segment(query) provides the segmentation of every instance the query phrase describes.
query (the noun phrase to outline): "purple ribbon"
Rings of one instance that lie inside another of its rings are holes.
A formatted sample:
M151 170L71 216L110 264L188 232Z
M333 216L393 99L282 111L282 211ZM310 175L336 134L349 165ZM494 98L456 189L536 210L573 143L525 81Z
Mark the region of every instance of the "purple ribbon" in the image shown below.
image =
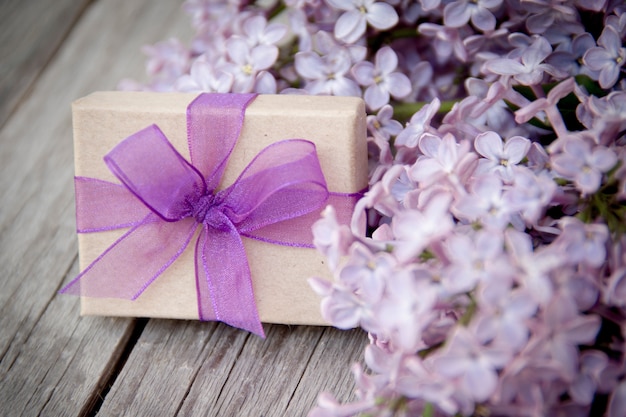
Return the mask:
M188 143L191 157L191 164L179 154L155 124L130 136L115 147L103 160L123 185L91 178L75 177L78 233L103 231L131 227L127 231L60 292L91 297L135 299L182 254L200 227L200 232L195 244L195 268L199 318L203 320L218 320L264 337L255 302L248 262L241 236L252 238L274 244L312 248L311 224L319 217L319 210L327 204L333 204L340 215L347 221L360 194L329 193L317 156L314 144L305 140L293 139L277 142L263 149L228 188L217 191L229 158L240 134L246 107L257 96L253 94L201 94L187 108Z

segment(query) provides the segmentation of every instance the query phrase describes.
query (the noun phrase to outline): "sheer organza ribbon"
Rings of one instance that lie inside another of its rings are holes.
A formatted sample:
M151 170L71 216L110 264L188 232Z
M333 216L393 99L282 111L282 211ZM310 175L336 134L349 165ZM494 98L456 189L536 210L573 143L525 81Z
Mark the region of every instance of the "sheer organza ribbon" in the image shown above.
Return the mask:
M242 236L280 245L312 247L311 226L324 206L332 203L340 217L348 220L359 194L329 193L317 156L314 143L299 139L282 140L263 149L244 170L233 184L222 190L218 189L229 158L239 137L247 106L256 95L222 94L200 94L187 108L187 130L191 162L186 161L174 148L157 126L153 125L130 136L115 147L103 160L122 185L92 178L75 177L78 233L96 232L124 228L131 228L109 247L60 292L91 297L135 299L181 255L200 228L195 245L195 268L199 319L218 320L264 337L254 297L250 272Z

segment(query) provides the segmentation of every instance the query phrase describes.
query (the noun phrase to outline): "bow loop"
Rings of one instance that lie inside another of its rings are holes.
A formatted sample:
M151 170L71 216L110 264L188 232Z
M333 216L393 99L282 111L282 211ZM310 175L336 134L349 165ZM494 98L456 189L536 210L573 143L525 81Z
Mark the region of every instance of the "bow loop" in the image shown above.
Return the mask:
M104 159L108 167L133 194L149 208L163 219L167 221L177 221L190 216L190 212L198 199L207 194L207 187L201 174L179 154L167 139L161 130L155 125L151 125L118 144Z
M293 139L277 142L262 150L245 169L234 184L224 191L229 218L237 225L238 230L247 232L297 217L321 209L328 197L328 189L316 153L315 145L309 141Z

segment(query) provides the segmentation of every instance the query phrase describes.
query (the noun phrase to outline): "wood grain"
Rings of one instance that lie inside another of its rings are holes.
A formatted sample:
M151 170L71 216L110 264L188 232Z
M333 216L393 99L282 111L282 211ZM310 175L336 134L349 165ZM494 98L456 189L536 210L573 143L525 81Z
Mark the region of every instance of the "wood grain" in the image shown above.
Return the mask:
M0 4L0 58L0 126L2 126L26 94L43 69L53 56L75 23L91 0L55 0L53 8L50 3L36 0L3 0Z
M97 2L87 10L68 38L34 84L30 95L23 100L0 131L0 223L0 410L0 415L79 415L87 412L118 363L119 357L134 327L134 320L78 318L78 300L73 297L56 295L62 283L77 272L73 266L77 256L73 202L73 162L70 102L96 89L114 89L118 81L125 76L141 77L145 60L138 52L142 45L177 33L184 34L190 30L186 16L180 13L180 3L114 0Z
M266 341L222 324L187 321L116 319L78 316L78 299L57 294L58 289L78 272L73 200L73 160L70 113L70 101L96 90L114 89L121 78L142 78L145 59L139 52L142 45L173 37L191 38L189 19L180 10L181 1L157 0L99 0L88 7L73 26L62 19L32 30L44 33L69 33L45 61L39 61L39 70L13 75L13 83L23 85L6 96L0 92L0 286L0 415L87 416L96 415L220 416L227 415L258 416L306 415L320 391L329 390L346 400L354 390L348 363L359 359L367 336L359 331L343 332L330 328L266 325ZM12 16L35 15L34 1L13 1L0 3L0 24L7 19L2 12L11 9ZM15 42L15 56L27 57L31 47L28 42ZM59 1L60 16L68 17L70 0ZM0 25L0 39L9 39L5 29Z

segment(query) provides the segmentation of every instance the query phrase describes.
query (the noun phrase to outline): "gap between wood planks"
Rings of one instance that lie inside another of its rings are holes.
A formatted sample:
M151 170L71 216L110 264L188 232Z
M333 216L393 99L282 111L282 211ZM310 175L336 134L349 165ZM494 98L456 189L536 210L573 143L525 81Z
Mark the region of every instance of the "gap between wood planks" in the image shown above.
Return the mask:
M92 417L97 415L107 395L111 389L122 370L132 351L144 330L149 320L146 318L137 318L132 324L132 330L127 340L123 342L124 345L120 354L116 361L111 367L109 375L103 375L104 381L98 386L103 388L99 390L94 390L93 397L86 403L84 408L79 415L81 417Z

